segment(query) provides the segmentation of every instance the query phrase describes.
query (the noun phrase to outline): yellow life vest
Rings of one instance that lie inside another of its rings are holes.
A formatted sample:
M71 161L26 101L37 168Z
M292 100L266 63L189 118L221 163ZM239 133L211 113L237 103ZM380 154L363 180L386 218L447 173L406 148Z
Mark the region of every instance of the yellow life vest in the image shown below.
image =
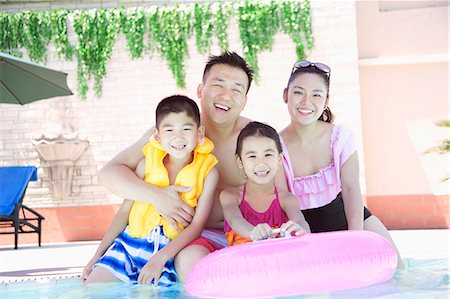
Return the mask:
M194 156L192 162L181 169L177 176L174 184L181 186L190 186L193 188L188 192L183 192L179 196L194 209L203 190L204 181L208 173L218 162L215 156L211 154L214 147L212 141L205 137L205 141L194 149ZM129 216L129 222L128 231L131 236L137 238L141 238L147 236L156 225L162 226L164 235L170 239L174 238L179 234L166 219L162 217L153 205L146 203L135 201L132 206ZM157 141L152 137L149 142L142 150L146 158L145 163L145 181L156 186L161 187L169 186L169 179L167 170L164 165L163 160L167 153ZM182 229L184 229L183 225L177 224Z

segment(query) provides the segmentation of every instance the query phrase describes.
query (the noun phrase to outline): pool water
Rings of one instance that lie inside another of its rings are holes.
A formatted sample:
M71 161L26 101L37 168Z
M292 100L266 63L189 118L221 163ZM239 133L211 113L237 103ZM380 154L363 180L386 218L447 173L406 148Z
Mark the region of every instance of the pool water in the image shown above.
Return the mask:
M445 299L450 298L449 277L449 269L450 259L406 259L407 270L397 271L393 279L388 282L364 288L328 293L313 294L284 297L285 298L303 298L307 299L338 298L344 299L357 298L367 299L372 298L407 298L416 299L427 298ZM77 298L87 299L114 298L193 298L185 294L183 285L178 285L163 289L155 289L151 286L137 285L131 285L119 283L95 284L86 287L82 285L79 279L70 279L31 281L12 283L0 283L0 298L4 299L11 298L23 299L30 298L68 299Z

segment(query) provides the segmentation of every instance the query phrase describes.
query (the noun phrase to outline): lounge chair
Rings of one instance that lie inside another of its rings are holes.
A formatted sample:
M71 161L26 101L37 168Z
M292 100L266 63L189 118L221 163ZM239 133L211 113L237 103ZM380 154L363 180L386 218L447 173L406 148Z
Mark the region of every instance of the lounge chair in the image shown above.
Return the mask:
M0 167L0 234L15 234L15 249L18 249L18 235L21 233L38 233L38 243L41 247L41 223L45 218L40 214L22 203L29 181L37 181L37 168L33 166L16 166L12 167Z

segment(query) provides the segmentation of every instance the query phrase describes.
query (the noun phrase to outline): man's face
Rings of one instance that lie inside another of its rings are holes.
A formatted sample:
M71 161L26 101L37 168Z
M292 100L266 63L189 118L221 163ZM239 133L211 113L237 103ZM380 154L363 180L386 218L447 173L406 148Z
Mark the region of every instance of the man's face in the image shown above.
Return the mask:
M232 124L237 120L246 103L247 98L246 94L249 82L246 73L241 69L224 64L216 64L211 67L204 83L199 85L198 90L198 95L201 100L202 116L209 121L218 124Z

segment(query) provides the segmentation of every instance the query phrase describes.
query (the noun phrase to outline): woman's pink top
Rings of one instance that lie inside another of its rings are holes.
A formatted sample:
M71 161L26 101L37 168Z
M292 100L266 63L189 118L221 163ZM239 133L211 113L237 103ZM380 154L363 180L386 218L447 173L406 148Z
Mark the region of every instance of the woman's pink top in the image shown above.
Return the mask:
M253 209L250 205L245 199L246 188L244 187L241 204L240 202L239 208L242 214L243 218L247 220L251 224L255 226L261 223L266 223L273 227L280 227L281 225L289 220L286 214L282 208L279 201L278 192L275 187L275 192L276 196L267 210L263 212L259 212ZM224 231L228 232L232 230L226 220L224 222Z
M331 203L342 190L341 186L340 171L343 165L348 159L357 149L357 145L352 133L349 129L339 125L334 125L333 130L331 135L330 146L331 163L327 166L321 169L316 174L300 177L294 177L291 161L291 156L295 158L295 153L288 153L287 149L283 141L280 136L283 152L283 162L287 183L290 191L299 199L301 208L303 210L321 207ZM302 160L302 157L297 158Z

